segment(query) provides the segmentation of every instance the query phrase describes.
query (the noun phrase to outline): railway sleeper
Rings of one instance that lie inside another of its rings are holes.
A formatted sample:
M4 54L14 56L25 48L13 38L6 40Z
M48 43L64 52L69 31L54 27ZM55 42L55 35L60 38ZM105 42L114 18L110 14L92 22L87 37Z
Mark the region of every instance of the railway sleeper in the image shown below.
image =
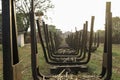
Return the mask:
M54 75L58 75L59 73L65 69L64 73L63 73L64 75L67 71L69 73L67 74L72 74L76 75L80 72L88 72L88 66L86 65L75 65L73 66L68 65L64 66L54 66L50 67L50 73Z

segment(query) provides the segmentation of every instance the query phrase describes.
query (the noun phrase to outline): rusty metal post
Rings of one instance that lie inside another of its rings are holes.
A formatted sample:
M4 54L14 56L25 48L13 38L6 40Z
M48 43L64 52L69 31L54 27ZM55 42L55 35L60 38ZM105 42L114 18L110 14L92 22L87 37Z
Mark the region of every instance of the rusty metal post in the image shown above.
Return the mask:
M88 33L87 34L88 27L88 21L86 21L85 26L85 36L84 47L84 51L83 60L86 56L87 49L87 45Z
M108 18L107 23L107 31L108 29L107 34L107 48L108 46L107 51L107 74L105 80L111 80L112 72L112 18L111 7L111 3L109 2L108 1L107 6L109 10L108 14L107 15Z
M2 34L3 42L2 41L3 45L3 75L4 73L3 79L6 80L21 80L21 73L19 61L18 51L17 38L17 31L16 18L15 5L15 1L13 0L8 0L6 1L2 1L2 26L3 24L2 28L2 32L3 36Z
M102 67L102 71L100 75L100 78L104 77L106 73L106 75L105 80L111 80L112 72L112 19L111 6L111 2L107 2L106 5L106 18L105 22L106 20L105 25L105 38L104 47L103 60Z
M32 71L32 75L34 80L39 80L38 75L38 74L37 67L38 69L37 60L37 52L36 47L37 49L36 38L36 30L35 26L36 28L35 24L35 20L34 7L34 0L32 0L31 3L31 8L30 17L30 21L31 35L31 61Z
M92 16L91 19L91 25L90 36L89 41L89 45L88 49L89 47L88 56L87 62L89 62L89 61L91 57L91 52L93 41L93 34L94 30L93 32L94 24L95 16Z
M94 35L94 47L96 47L96 42L97 44L96 37L96 32Z
M39 22L39 20L37 20L38 33L40 40L41 44L44 54L46 60L48 60L47 57L47 53L45 47L44 42L42 38L41 29Z
M98 31L97 42L97 47L98 49L100 42L99 37L99 33Z
M17 37L18 33L17 35L17 29L16 16L15 5L15 1L12 1L12 37L13 51L13 61L14 59L13 64L15 64L19 62L18 50Z
M91 30L90 34L89 47L89 52L91 50L93 42L93 34L94 30L93 32L94 21L95 17L93 16L92 15L91 22Z
M12 19L12 16L11 11L12 13L11 9L12 5L11 7L11 1L13 0L2 0L2 39L3 53L3 75L4 73L3 78L5 80L13 80L13 73L12 66L13 62L12 57L13 54L11 53L13 52L12 49L12 30L11 32L12 28L12 21L11 23Z
M82 40L80 52L80 58L82 56L84 48L85 48L85 38L86 30L85 32L86 28L86 24L83 24L83 28L82 35Z
M11 10L12 8L12 40L13 54L13 67L12 65L13 69L13 75L14 79L12 80L21 80L22 79L21 72L21 67L19 61L18 49L17 38L17 34L18 36L17 32L17 28L16 17L16 11L15 7L16 9L15 5L15 1L13 0L12 0L11 4L12 6Z

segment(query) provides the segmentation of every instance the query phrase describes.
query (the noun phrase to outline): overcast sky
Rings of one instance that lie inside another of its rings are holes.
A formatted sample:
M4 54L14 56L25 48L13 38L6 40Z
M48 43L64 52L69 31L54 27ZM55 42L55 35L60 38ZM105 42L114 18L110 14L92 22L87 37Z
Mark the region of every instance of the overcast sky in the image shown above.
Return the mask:
M95 16L95 22L94 26L95 31L99 29L104 29L105 15L105 11L106 3L107 1L111 1L113 3L111 3L113 16L120 16L120 5L119 0L51 0L55 6L55 8L53 9L48 11L47 15L53 19L51 20L50 18L47 22L50 24L53 24L57 26L57 28L61 29L63 32L68 31L72 31L70 30L74 31L76 26L78 30L83 28L83 23L87 20L90 28L90 24L91 16Z
M49 19L48 18L47 23L51 24L56 25L56 27L60 29L64 32L67 31L72 31L70 30L74 31L76 26L78 30L82 29L83 25L83 23L87 20L90 28L91 18L91 16L95 16L95 22L94 27L95 31L99 29L104 29L105 17L105 11L106 3L107 1L111 1L111 9L113 10L111 10L113 14L113 16L117 16L120 17L120 1L118 0L51 0L52 2L55 6L55 8L48 11L47 16L52 18L53 19ZM1 4L0 7L1 9Z

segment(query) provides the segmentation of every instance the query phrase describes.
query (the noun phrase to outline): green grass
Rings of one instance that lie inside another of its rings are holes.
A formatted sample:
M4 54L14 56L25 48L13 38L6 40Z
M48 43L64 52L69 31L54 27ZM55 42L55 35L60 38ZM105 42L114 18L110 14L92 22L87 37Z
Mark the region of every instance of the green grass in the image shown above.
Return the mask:
M19 51L20 61L22 60L21 64L22 76L22 80L32 80L31 67L31 57L30 44L28 44L23 47L19 47ZM90 62L88 64L89 68L89 72L90 74L94 74L99 75L101 72L102 56L103 54L103 44L101 44L99 48L93 53L92 52L92 56ZM113 45L113 71L112 80L120 80L120 75L119 77L120 73L120 48L119 50L120 46L120 45ZM44 74L51 74L49 73L50 69L49 70L50 65L48 65L45 61L43 53L40 45L38 45L38 55L39 53L38 58L39 60L38 61L40 69L40 71ZM0 44L0 64L1 62L0 67L0 80L2 80L2 74L1 76L2 70L2 47Z
M99 45L101 46L97 49L98 50L93 53L92 54L91 60L88 65L89 65L90 71L92 73L99 75L101 72L102 59L103 51L103 45ZM114 45L113 43L113 52L112 50L113 54L112 58L113 60L113 65L112 63L113 67L113 69L112 72L113 70L112 75L112 80L120 80L120 75L119 77L120 73L120 48L119 50L120 46L120 45Z
M23 79L24 80L32 80L32 76L31 72L32 74L31 67L31 52L30 48L31 50L30 44L27 44L27 45L21 48L19 48L20 60L24 60L21 62L23 69L22 67L22 71L24 71L22 76L24 77L22 77ZM49 68L50 64L49 66L45 61L43 53L41 49L42 49L40 45L38 45L38 62L40 70L43 74L49 74L48 71L49 73Z
M119 77L120 73L120 48L119 50L120 46L120 45L113 45L113 79L116 80L120 80L120 75Z

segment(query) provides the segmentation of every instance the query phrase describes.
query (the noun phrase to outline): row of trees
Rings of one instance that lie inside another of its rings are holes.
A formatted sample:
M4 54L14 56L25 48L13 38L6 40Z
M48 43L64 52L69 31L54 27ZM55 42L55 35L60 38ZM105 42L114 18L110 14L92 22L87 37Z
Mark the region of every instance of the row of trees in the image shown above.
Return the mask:
M112 43L116 44L120 44L120 17L113 17L112 20ZM98 30L98 31L100 35L100 42L104 42L104 32L106 31L102 30Z

